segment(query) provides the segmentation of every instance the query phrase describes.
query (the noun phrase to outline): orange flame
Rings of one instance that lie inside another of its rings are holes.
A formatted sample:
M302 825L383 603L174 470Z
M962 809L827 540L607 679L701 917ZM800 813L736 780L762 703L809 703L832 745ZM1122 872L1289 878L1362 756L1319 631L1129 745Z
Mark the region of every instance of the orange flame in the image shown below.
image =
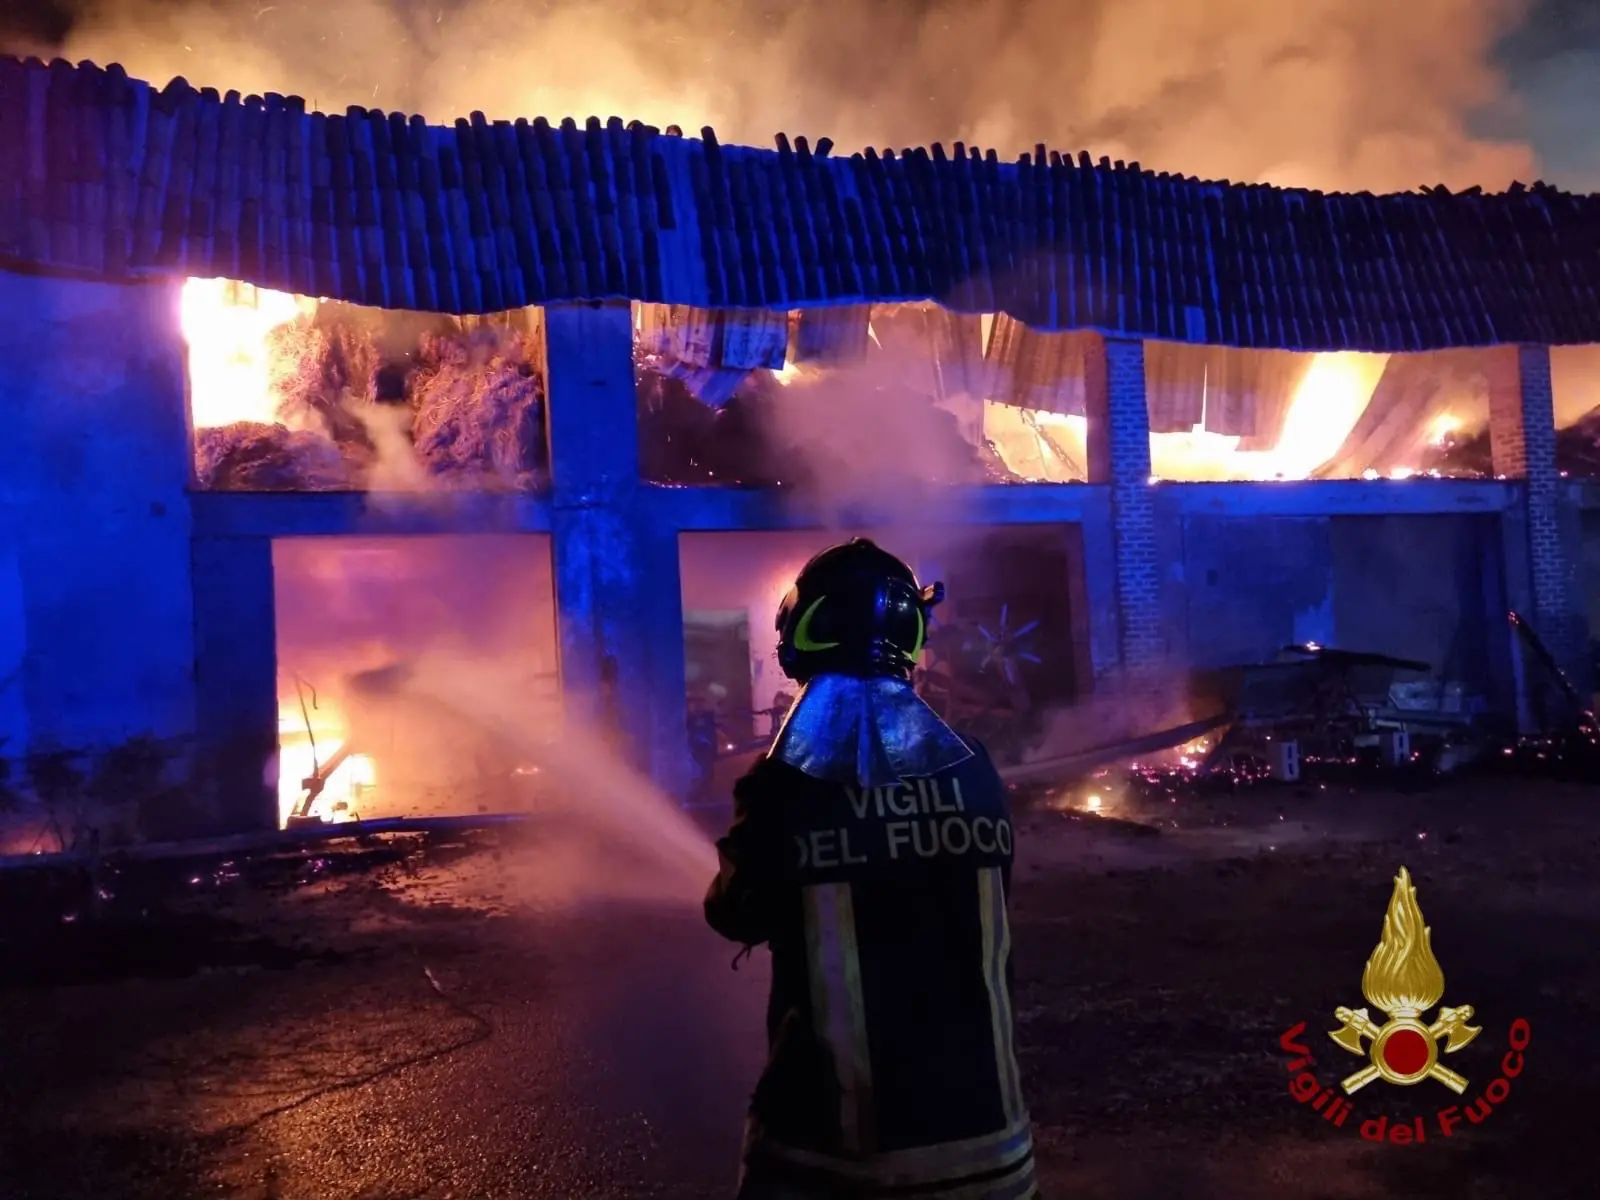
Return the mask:
M1337 352L1317 354L1292 398L1278 442L1270 451L1240 451L1240 438L1205 432L1200 426L1186 434L1156 434L1152 436L1152 474L1159 479L1186 480L1245 480L1304 479L1336 454L1365 410L1387 363L1387 355Z
M278 790L280 825L286 824L305 791L305 782L320 765L329 763L341 748L347 735L344 719L329 710L324 697L322 706L312 712L310 730L296 700L280 701L279 719ZM376 762L368 754L351 754L328 777L309 814L331 822L342 822L359 818L361 800L377 782Z
M224 279L188 279L181 288L180 327L188 349L191 420L196 429L219 427L241 421L277 423L279 400L273 378L270 337L273 330L302 316L315 315L319 301Z

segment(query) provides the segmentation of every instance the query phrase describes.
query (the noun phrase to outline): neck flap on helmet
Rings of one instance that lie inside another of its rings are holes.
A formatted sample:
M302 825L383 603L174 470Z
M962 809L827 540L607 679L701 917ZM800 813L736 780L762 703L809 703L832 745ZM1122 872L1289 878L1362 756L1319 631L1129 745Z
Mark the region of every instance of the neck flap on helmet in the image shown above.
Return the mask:
M901 779L932 776L973 756L967 744L917 695L909 680L890 677L861 678L825 673L808 681L773 740L768 755L815 778L866 788L887 786Z

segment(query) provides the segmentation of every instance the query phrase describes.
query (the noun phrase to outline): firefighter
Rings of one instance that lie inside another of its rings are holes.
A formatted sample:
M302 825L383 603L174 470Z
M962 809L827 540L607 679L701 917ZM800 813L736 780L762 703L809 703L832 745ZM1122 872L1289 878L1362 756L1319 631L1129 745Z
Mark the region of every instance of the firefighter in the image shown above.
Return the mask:
M815 556L800 572L777 615L779 665L802 689L768 751L736 784L733 825L718 843L720 869L705 898L706 920L716 932L747 949L767 944L773 970L768 1012L769 1059L751 1100L740 1179L739 1200L850 1200L854 1198L1005 1200L1037 1196L1030 1125L1020 1089L1011 1005L1007 908L1014 838L1002 782L981 744L957 736L914 692L911 679L942 584L922 587L907 564L859 537Z

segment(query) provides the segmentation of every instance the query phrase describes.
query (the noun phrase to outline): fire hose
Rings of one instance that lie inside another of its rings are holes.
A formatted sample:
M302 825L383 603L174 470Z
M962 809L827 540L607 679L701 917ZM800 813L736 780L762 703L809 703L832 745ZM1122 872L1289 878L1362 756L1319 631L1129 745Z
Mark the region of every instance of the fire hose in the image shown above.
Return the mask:
M1183 745L1233 721L1235 716L1230 712L1224 712L1168 729L1115 743L1109 743L1067 755L1002 767L999 772L1003 780L1009 783L1023 783L1052 780L1084 775L1104 766L1135 755L1156 753Z

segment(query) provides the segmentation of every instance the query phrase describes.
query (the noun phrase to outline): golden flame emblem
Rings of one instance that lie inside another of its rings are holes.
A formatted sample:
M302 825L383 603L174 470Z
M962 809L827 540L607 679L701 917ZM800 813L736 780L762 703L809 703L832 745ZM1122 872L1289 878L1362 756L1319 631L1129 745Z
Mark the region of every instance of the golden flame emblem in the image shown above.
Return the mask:
M1444 997L1444 974L1431 949L1431 930L1424 922L1408 870L1400 868L1384 920L1381 940L1364 967L1361 989L1368 1003L1388 1018L1381 1026L1370 1019L1368 1009L1337 1008L1334 1015L1342 1027L1328 1035L1334 1042L1351 1053L1369 1056L1370 1064L1341 1081L1345 1093L1351 1094L1378 1078L1406 1087L1432 1077L1462 1095L1469 1081L1439 1063L1440 1039L1444 1039L1443 1053L1454 1053L1469 1044L1482 1030L1466 1023L1475 1015L1472 1006L1441 1006L1431 1025L1421 1018Z

